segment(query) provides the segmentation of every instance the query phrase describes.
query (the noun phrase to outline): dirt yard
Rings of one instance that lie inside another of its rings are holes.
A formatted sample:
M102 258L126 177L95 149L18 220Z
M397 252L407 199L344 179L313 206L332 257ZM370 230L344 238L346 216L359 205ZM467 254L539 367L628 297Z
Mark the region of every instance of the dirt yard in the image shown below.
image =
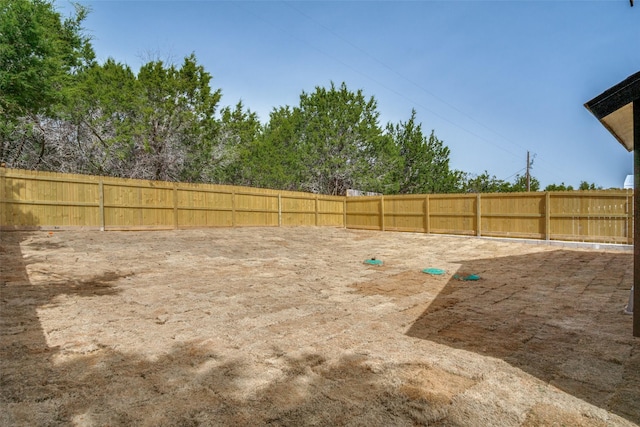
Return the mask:
M246 228L151 232L1 232L0 426L263 426L415 426L627 426L640 424L640 339L631 337L631 316L622 314L632 283L632 251L579 249L483 239L323 228ZM423 274L425 268L443 268L445 275ZM365 259L383 260L382 266L364 264ZM478 281L460 280L472 274L480 276Z

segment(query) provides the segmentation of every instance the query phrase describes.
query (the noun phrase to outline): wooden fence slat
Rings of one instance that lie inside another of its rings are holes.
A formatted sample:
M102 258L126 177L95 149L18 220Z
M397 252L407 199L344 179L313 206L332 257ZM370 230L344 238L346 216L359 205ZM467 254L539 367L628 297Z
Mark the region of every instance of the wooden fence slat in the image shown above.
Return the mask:
M549 241L551 238L551 211L550 202L551 198L549 192L545 192L545 226L544 228L545 240Z
M476 234L477 236L481 236L482 232L482 220L481 199L481 195L477 193L476 202Z
M103 181L104 180L100 179L99 184L99 219L100 231L105 231L105 217L104 192L104 188Z

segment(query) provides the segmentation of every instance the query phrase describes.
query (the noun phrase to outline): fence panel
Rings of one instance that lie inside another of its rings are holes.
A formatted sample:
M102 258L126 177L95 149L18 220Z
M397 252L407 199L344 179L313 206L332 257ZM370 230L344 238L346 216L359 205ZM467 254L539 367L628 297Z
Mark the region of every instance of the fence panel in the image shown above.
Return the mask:
M123 180L104 179L102 184L105 228L112 229L169 229L174 228L174 208L175 202L172 184L159 182L139 180Z
M427 232L425 205L427 200L425 195L413 195L409 196L384 196L384 226L385 230L394 231Z
M481 235L497 237L511 237L535 239L545 239L545 193L514 193L509 195L501 194L483 194L481 198Z
M479 235L497 237L520 238L632 244L633 232L633 192L624 190L583 192L579 191L565 192L504 193L482 194L414 195L346 197L346 228L393 231L406 231L464 235Z
M325 196L318 196L317 201L317 207L318 219L316 225L321 226L343 227L345 223L344 219L346 214L345 209L345 197Z
M47 172L14 173L3 168L0 168L0 225L3 229L24 229L37 228L43 225L53 227L66 227L79 225L83 227L98 228L100 223L99 184L97 179L80 175L63 174Z
M586 191L582 192L550 193L550 231L551 239L608 243L620 243L631 244L633 237L633 195L631 191Z
M317 202L316 198L309 198L308 196L290 195L285 195L280 197L281 203L281 220L280 224L284 226L311 226L316 225L317 218L316 211L317 211L316 206Z
M129 229L162 229L231 226L274 226L283 225L321 225L344 226L344 199L340 197L318 196L313 194L221 185L176 183L52 173L0 168L1 183L0 188L0 228L7 229L47 228L71 228L84 227L114 230Z
M192 228L233 226L233 191L228 189L216 189L212 186L201 186L193 184L177 184L175 191L177 202L175 217L176 223L175 228Z
M383 212L382 196L359 196L357 197L348 197L346 201L346 227L356 229L383 230L382 216Z
M478 199L475 194L457 194L453 195L429 195L429 224L431 233L447 234L478 235L477 222L477 203Z
M235 192L235 226L279 226L279 206L277 194L255 194L251 192Z

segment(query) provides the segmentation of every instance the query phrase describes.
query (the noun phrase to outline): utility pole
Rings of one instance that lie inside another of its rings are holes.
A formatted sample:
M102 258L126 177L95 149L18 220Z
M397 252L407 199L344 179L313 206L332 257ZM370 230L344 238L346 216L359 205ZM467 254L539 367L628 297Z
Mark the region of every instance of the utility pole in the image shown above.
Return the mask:
M527 152L527 156L526 175L526 191L529 192L530 190L530 154L528 150Z

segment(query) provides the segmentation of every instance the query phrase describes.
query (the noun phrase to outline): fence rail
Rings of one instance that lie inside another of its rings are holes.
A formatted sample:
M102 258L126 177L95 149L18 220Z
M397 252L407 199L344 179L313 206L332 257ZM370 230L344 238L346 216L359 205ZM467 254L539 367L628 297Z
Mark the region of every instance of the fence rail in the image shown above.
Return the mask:
M20 170L0 168L0 229L31 229L80 228L110 230L149 229L169 229L250 226L328 226L387 231L404 231L428 233L633 244L633 192L628 190L479 194L415 195L342 197L234 186L162 182Z

